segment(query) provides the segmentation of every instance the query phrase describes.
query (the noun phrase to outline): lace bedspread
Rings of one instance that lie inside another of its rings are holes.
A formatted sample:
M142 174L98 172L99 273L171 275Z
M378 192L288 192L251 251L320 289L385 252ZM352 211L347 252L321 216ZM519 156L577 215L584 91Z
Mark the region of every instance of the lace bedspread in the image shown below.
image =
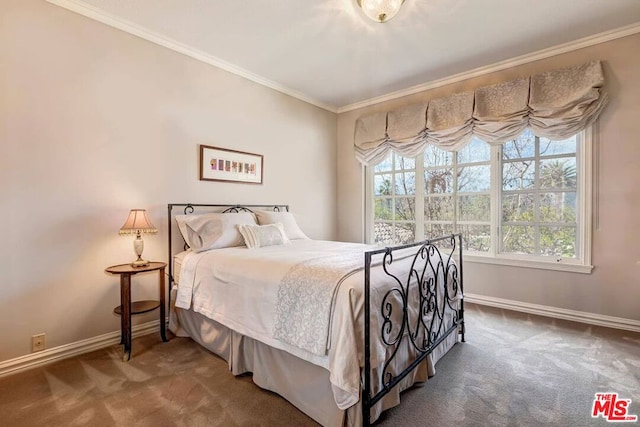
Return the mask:
M333 255L307 260L294 265L285 275L279 284L273 337L317 355L325 355L328 349L332 313L336 292L344 280L364 267L364 257L362 251L350 253Z

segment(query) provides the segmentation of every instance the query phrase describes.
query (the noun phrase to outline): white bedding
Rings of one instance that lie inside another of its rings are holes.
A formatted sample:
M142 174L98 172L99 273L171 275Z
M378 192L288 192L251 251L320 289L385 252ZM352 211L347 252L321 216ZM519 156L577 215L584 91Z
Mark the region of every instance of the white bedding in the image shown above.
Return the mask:
M198 253L187 252L182 259L176 303L177 307L193 310L237 332L289 353L328 370L336 405L343 410L358 402L360 391L360 368L362 364L363 308L363 276L362 269L346 278L337 289L333 306L332 323L329 332L329 348L325 355L315 354L275 338L274 331L279 284L292 267L299 263L325 255L362 253L374 247L360 244L307 240L296 240L287 245L273 246L250 250L245 247L219 249ZM372 269L372 307L380 307L381 291L389 288L391 279L379 269ZM383 357L386 350L382 344L372 343L372 363ZM394 268L406 269L411 259L398 262L396 258ZM372 330L379 330L379 321L372 318Z

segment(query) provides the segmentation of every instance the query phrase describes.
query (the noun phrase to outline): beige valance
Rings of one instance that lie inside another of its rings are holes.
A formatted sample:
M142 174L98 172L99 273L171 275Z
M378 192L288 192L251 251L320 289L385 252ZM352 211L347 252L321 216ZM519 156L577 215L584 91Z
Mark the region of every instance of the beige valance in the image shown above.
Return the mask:
M381 112L362 117L356 120L354 143L357 158L366 165L373 165L384 159L390 149L404 156L415 156L424 150L428 143L450 151L455 151L466 145L474 135L492 144L499 144L515 139L525 128L530 127L536 135L553 139L565 139L582 130L595 121L605 105L607 97L603 89L604 78L600 61L592 61L585 64L547 72L479 88L474 91L458 93L424 103L407 105L393 111Z

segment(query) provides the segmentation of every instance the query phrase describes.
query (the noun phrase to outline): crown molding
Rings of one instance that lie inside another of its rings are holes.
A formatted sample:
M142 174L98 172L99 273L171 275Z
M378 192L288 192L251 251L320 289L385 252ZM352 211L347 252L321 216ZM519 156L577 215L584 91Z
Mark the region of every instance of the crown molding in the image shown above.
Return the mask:
M383 95L337 108L338 114L350 111L421 92L483 75L517 66L602 43L635 34L640 32L640 22L583 38L527 54L510 59L457 74Z
M464 80L502 70L613 40L635 34L640 32L640 22L566 43L503 61L397 91L344 106L338 107L325 103L284 86L209 54L148 30L140 26L83 3L81 0L45 0L49 3L53 4L115 28L221 69L333 113L339 114L454 83Z
M249 80L328 111L336 114L337 108L279 84L197 49L188 46L184 44L113 15L107 13L97 8L85 4L78 0L46 0L47 2L79 14L130 34L198 60Z

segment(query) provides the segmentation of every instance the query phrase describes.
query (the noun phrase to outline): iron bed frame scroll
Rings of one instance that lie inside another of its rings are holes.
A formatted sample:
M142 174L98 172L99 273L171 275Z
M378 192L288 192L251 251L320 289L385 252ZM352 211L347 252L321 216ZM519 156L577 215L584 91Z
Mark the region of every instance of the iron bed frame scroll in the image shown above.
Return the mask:
M396 385L416 368L442 342L453 333L459 333L462 342L464 342L464 317L462 261L462 234L455 234L412 244L386 248L365 252L364 303L364 384L362 394L363 426L371 425L371 408ZM382 323L379 332L381 341L386 345L390 352L376 381L379 390L372 395L373 391L371 364L371 298L370 291L372 262L375 256L382 257L382 266L384 273L392 279L393 287L385 293L381 301L380 312ZM410 270L402 273L407 277L400 277L389 270L394 260L394 252L415 247ZM402 343L415 349L417 357L405 367L403 371L395 375L390 370L390 365L394 359ZM401 319L400 324L394 324L392 313L397 304L391 301L395 299L400 301ZM412 316L409 310L410 295L415 295L419 305L417 315ZM452 305L459 298L459 308ZM439 293L438 286L442 284L443 294ZM453 262L457 250L458 262ZM451 317L449 324L445 324L447 317ZM439 247L449 245L446 249Z

